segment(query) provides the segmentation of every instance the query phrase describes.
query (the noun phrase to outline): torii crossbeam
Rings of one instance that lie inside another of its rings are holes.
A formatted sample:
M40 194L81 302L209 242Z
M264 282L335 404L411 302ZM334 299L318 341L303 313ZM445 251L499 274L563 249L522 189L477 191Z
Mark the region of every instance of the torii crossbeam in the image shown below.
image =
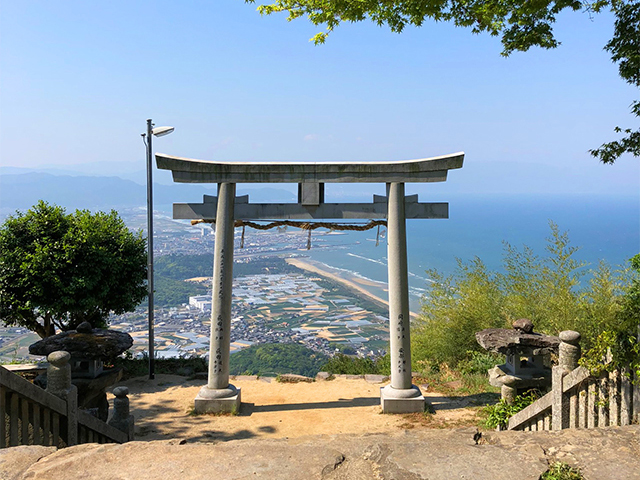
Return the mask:
M406 219L448 218L448 203L419 203L416 195L405 197L405 182L441 182L446 180L448 171L463 167L464 153L417 160L386 162L310 163L212 162L155 154L158 168L172 171L174 181L184 183L218 183L218 197L204 196L203 204L173 204L173 216L177 219L200 219L216 221L208 383L200 391L195 400L195 412L239 411L241 391L229 383L229 367L234 225L234 220L333 219L387 219L391 383L381 390L381 405L385 413L403 413L424 411L425 402L420 390L412 384L406 234ZM239 197L235 195L237 183L298 183L298 203L250 204L247 196ZM374 195L373 203L324 203L324 183L386 183L387 197Z

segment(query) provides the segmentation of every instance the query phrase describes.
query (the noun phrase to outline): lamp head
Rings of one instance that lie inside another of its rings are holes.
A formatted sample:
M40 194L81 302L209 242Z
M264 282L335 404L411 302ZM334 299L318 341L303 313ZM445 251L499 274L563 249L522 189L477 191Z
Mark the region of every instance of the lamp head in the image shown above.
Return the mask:
M152 134L157 137L159 137L170 134L174 131L174 127L164 126L162 127L157 127L152 130Z

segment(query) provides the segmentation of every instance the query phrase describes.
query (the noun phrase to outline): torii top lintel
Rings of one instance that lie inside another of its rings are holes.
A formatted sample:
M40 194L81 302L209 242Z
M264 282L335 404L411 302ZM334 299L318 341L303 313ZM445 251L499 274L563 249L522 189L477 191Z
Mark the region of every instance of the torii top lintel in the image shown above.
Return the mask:
M172 170L173 181L181 183L387 183L394 182L409 183L446 181L448 170L462 168L465 153L459 152L448 155L423 159L385 162L231 162L205 161L172 156L158 153L156 159L158 169Z

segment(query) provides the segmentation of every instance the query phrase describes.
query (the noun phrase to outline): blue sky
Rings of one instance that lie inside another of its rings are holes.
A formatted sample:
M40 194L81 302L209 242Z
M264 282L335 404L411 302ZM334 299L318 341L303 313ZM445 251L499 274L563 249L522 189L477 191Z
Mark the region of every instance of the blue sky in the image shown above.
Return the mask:
M458 179L468 192L553 194L560 193L623 194L639 197L640 163L637 158L621 158L615 166L604 166L588 155L588 150L614 138L613 126L635 127L628 106L639 94L617 76L617 69L602 48L613 32L613 17L570 13L560 17L555 30L563 46L553 51L535 49L503 59L499 39L446 24L427 23L421 28L409 28L399 35L369 23L343 25L330 36L326 45L315 46L307 40L320 29L303 19L287 23L284 15L263 17L241 0L190 1L3 2L0 14L0 166L28 167L113 162L113 171L144 168L144 148L140 138L147 118L177 128L172 135L155 140L155 151L206 160L323 161L397 160L429 157L461 151L466 153L465 167L435 191L444 192Z

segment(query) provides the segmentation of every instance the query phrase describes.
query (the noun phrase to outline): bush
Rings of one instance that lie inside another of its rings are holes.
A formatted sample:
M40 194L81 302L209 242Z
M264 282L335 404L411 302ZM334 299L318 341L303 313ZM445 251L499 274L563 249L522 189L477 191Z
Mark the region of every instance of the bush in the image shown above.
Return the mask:
M582 480L584 478L578 470L573 468L566 464L561 462L554 462L546 472L541 475L540 480Z
M388 354L375 360L368 358L351 357L343 354L338 354L331 358L322 366L321 370L334 374L351 374L355 375L374 374L390 375L390 360Z
M486 377L488 374L488 370L504 362L504 356L495 354L488 352L483 352L471 351L466 358L460 361L457 366L458 370L464 375L482 375Z
M497 404L485 407L484 412L487 416L485 420L485 424L487 428L495 429L499 426L501 429L506 428L509 418L522 410L531 404L541 396L537 390L530 390L529 392L516 396L512 405L507 404L505 400L501 399Z
M614 316L614 321L602 326L602 331L598 332L592 347L580 360L580 364L588 368L594 375L598 375L604 371L611 371L624 367L628 367L640 377L640 343L638 327L640 323L640 253L631 259L631 266L634 276L629 287L624 294L618 301Z
M614 271L602 261L595 270L587 271L584 264L573 257L579 248L571 246L567 234L559 231L557 225L550 223L551 235L548 239L547 254L541 258L526 246L519 250L506 243L502 272L490 272L479 257L467 263L458 259L458 266L453 275L446 277L436 271L426 271L433 282L423 300L421 317L413 323L412 343L414 361L426 361L438 365L444 363L455 369L460 363L465 368L471 368L469 352L484 352L475 340L475 332L488 328L510 328L513 321L520 318L531 318L537 332L556 335L563 330L575 330L581 333L583 352L603 341L597 339L601 333L607 331L619 332L637 338L633 325L637 326L640 315L640 285L637 279L640 272L640 259L636 262L638 266L636 273L623 269ZM580 281L588 273L590 277L589 283ZM633 285L638 285L637 294L633 295ZM629 321L620 322L623 317Z
M167 358L156 358L154 362L154 373L160 374L184 375L186 372L195 373L208 371L208 366L206 360L201 357L193 356L191 357ZM112 366L124 368L124 379L148 375L149 371L149 361L148 356L144 355L143 358L135 359L125 353L125 356L116 358Z
M328 357L321 353L315 352L299 344L260 344L249 347L231 355L230 360L230 374L235 375L242 374L268 376L291 373L314 378L322 365L326 363Z

